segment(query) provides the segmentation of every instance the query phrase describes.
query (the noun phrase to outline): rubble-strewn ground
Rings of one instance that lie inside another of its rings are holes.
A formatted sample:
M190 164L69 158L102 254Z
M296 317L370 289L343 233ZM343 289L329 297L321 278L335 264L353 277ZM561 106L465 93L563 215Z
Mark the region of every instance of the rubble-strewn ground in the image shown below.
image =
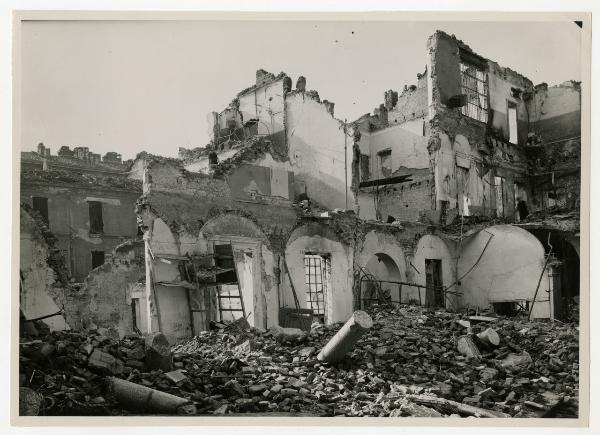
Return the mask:
M319 362L315 356L342 325L314 327L308 335L291 343L274 339L272 332L224 329L202 333L188 342L173 346L173 372L167 374L159 370L147 372L144 367L144 340L140 337L111 338L109 333L57 332L40 337L21 337L20 384L44 395L40 415L129 415L106 389L107 370L90 361L95 351L108 353L114 357L108 366L113 375L194 401L198 414L281 413L326 416L458 416L442 406L425 405L417 399L423 395L439 397L489 410L500 411L515 417L577 417L579 369L578 361L579 331L575 325L499 318L493 321L471 322L474 334L491 326L501 337L500 346L483 352L482 359L468 359L457 351L456 340L467 331L457 320L466 320L468 316L410 306L370 310L375 325L359 341L344 362L334 366ZM508 367L500 361L514 359L515 355L523 356L524 365Z

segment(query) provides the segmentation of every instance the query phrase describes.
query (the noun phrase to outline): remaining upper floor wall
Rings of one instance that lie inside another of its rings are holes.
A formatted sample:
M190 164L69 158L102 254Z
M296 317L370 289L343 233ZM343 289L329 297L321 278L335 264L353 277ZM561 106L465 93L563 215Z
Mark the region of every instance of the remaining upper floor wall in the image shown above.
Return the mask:
M218 151L222 150L226 141L242 141L256 135L268 136L276 148L282 152L285 150L284 95L291 90L291 78L282 72L278 76L261 69L256 72L256 81L254 85L239 92L227 108L219 113L213 112L208 115L210 141Z
M536 86L535 91L531 99L531 129L542 143L547 143L561 140L578 138L581 134L581 89L580 82L567 81L559 85L550 87L544 83Z
M529 79L510 69L504 67L475 53L463 42L441 31L437 31L428 39L428 48L430 56L430 78L431 82L429 98L430 117L434 118L436 114L443 115L449 110L459 111L470 124L488 126L494 135L513 144L525 144L527 139L530 111L528 105L528 97L533 91L533 84Z

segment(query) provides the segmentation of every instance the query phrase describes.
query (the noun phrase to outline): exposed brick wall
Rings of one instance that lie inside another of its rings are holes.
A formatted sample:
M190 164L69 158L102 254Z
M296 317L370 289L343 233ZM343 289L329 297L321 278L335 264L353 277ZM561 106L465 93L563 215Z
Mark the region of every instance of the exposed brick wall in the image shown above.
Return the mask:
M430 190L429 177L425 177L409 183L405 183L391 187L379 192L379 204L382 218L385 222L389 214L398 220L405 221L417 221L422 211L430 209L431 200L430 199Z

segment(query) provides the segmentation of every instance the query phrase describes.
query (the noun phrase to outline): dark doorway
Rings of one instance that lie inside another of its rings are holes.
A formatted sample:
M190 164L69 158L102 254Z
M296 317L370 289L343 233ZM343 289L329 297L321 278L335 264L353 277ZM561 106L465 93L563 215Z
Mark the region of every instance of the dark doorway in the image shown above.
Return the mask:
M528 231L537 237L544 247L546 254L552 249L552 256L559 262L547 271L551 280L552 280L553 294L554 317L559 320L567 321L578 309L579 300L580 274L579 240L570 233L556 230L542 229L528 229Z
M47 226L48 224L49 226L48 207L48 198L44 197L33 197L32 199L33 205L33 209L39 213L43 219Z
M92 251L92 269L93 269L102 265L105 261L105 255L104 251Z
M426 306L430 306L442 307L445 305L444 301L442 279L442 267L441 260L437 259L425 259L426 281L426 295L425 302Z

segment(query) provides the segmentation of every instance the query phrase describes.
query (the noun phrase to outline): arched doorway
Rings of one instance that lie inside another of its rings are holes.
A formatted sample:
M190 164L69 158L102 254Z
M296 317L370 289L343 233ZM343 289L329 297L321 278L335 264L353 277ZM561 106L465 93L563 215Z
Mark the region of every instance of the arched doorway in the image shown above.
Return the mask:
M548 253L559 262L549 262L552 266L549 272L549 276L552 281L553 295L553 311L554 317L560 320L573 320L569 317L578 309L580 290L580 268L579 239L568 232L546 228L528 228L524 226L523 228L532 234L542 243L546 256Z
M263 282L263 262L272 261L272 254L268 247L268 240L260 227L249 219L236 214L227 213L215 217L204 224L199 233L197 251L207 254L205 267L209 270L212 268L220 270L217 275L210 277L209 281L214 281L216 285L207 285L206 290L192 294L191 302L193 306L194 315L198 314L199 320L205 321L204 317L209 313L210 319L228 323L245 316L251 327L267 328L267 319L277 315L277 293L264 288L270 283Z
M363 277L361 281L361 304L363 309L383 298L385 300L395 304L399 304L401 300L401 288L402 275L398 266L394 260L387 254L379 252L373 255L368 261L363 269Z

